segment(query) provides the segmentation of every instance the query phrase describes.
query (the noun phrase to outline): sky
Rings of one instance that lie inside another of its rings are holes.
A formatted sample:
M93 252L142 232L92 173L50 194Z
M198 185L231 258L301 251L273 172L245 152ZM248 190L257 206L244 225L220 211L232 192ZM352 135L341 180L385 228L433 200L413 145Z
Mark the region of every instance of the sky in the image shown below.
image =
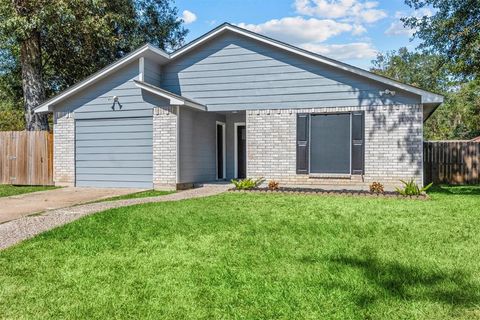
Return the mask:
M186 40L191 41L224 22L228 22L275 39L366 69L370 67L378 52L384 52L397 49L404 46L413 50L418 44L418 40L411 41L413 30L404 28L400 18L406 16L420 16L432 14L429 10L414 11L401 0L381 0L377 1L351 0L176 0L175 3L185 23L185 27L190 30Z

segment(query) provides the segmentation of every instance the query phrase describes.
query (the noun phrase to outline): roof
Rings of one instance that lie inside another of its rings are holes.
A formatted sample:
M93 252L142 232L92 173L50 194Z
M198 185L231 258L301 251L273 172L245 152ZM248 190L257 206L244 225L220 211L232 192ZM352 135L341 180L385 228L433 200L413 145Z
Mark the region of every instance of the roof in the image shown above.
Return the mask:
M207 33L170 54L150 44L145 45L135 51L84 80L43 103L35 109L35 112L43 112L50 111L50 106L64 99L85 87L113 72L127 63L135 59L148 54L159 57L160 63L168 63L177 58L191 51L211 39L226 32L232 32L261 42L315 61L376 81L417 95L421 97L421 103L428 106L432 109L429 114L433 113L436 107L443 102L443 96L435 93L431 92L409 85L394 80L330 58L293 46L250 31L228 23L225 23ZM156 87L157 91L162 89Z
M142 89L150 92L158 96L168 99L172 105L177 105L181 106L183 105L204 111L208 110L206 106L187 98L178 95L158 87L142 81L133 80L136 86Z
M480 142L480 136L476 137L472 139L471 140L471 141L476 142Z

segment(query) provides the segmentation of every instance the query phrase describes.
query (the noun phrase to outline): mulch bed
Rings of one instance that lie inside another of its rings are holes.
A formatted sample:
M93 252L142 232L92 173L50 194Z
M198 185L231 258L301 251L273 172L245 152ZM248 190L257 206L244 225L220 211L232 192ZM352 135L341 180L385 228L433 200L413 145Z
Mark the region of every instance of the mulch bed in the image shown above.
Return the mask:
M294 188L282 187L276 190L270 190L266 188L257 187L249 190L238 190L233 188L228 190L232 192L257 193L271 193L309 195L313 195L344 196L356 196L378 198L394 198L403 199L426 200L430 197L426 194L415 196L403 196L395 192L391 191L387 191L383 193L375 193L367 191L353 190L327 190L323 189L301 188Z

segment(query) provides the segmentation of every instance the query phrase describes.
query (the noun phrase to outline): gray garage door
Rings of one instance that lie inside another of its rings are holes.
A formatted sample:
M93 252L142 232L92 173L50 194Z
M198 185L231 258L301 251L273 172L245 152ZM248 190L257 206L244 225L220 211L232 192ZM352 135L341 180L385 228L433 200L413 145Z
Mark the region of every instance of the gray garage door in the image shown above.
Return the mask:
M117 187L152 188L153 169L152 137L152 117L137 118L99 119L76 120L76 185L94 187Z

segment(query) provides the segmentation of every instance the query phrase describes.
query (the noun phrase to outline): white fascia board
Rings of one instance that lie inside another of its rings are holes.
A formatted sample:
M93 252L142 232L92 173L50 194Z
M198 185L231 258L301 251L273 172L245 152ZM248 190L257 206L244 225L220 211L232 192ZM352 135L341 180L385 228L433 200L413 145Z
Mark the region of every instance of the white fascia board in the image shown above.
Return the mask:
M112 72L136 59L140 57L147 52L151 51L167 59L170 59L168 54L161 50L150 45L151 44L147 44L121 59L115 62L101 70L93 75L73 86L65 90L61 93L48 100L40 105L34 109L34 112L46 112L51 111L50 106L70 96L79 91L85 87L105 77Z
M174 52L170 56L172 60L179 56L206 42L206 41L227 30L256 40L267 44L287 51L322 63L348 72L362 76L387 85L395 87L408 92L411 92L420 96L422 103L443 103L443 96L433 93L408 85L399 82L367 71L317 54L312 53L307 51L255 33L229 24L224 24L224 25L200 38L194 41L190 44Z

